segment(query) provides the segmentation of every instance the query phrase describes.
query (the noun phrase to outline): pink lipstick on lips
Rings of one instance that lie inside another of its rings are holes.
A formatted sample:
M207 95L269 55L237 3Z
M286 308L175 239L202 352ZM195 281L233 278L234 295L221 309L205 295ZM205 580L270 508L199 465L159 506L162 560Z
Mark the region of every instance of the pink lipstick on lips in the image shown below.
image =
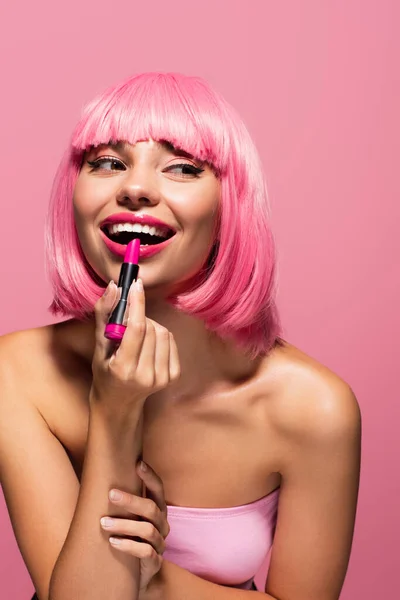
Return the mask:
M127 327L123 324L127 303L129 290L133 281L137 279L139 269L138 260L139 262L140 239L135 237L127 246L123 263L122 264L119 277L118 286L122 288L121 293L121 297L110 317L106 326L104 334L106 338L113 340L121 340Z
M144 241L146 234L140 233L141 241L139 255L141 260L151 257L165 249L174 239L176 232L175 228L150 214L144 213L140 213L120 212L109 216L100 224L100 236L108 249L112 254L124 258L126 250L126 245L122 243L120 238L110 234L110 227L117 224L146 225L157 230L154 235L148 235L148 246Z

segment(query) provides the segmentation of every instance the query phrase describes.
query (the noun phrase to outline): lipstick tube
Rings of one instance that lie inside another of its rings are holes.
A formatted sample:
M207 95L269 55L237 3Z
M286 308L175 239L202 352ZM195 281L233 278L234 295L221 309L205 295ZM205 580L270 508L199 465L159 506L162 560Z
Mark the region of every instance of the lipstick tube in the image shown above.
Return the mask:
M121 294L121 298L110 316L104 332L105 337L111 340L122 340L126 327L123 323L128 300L129 289L133 281L137 279L139 268L138 262L139 258L140 242L140 238L134 238L128 245L125 254L124 261L121 267L118 283L118 287L122 287Z

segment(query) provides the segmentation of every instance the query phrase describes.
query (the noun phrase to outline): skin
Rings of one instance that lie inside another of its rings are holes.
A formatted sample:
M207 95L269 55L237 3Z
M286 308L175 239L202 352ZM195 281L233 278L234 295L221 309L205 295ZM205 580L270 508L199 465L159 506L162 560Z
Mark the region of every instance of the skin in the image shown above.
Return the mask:
M180 170L166 170L179 163L201 164L175 153L157 142L149 139L130 146L96 148L84 160L112 156L124 167L111 171L111 164L96 172L84 161L74 192L73 203L78 234L87 260L105 283L118 280L121 261L110 253L99 236L99 225L106 216L122 211L152 214L177 229L176 239L160 254L140 262L140 276L144 283L147 316L172 331L178 348L181 367L181 379L147 399L144 409L143 458L163 481L166 504L199 507L227 507L251 503L281 486L278 521L267 587L268 594L299 600L330 600L337 598L347 569L352 540L359 482L361 422L358 404L348 384L326 367L286 341L265 356L251 362L243 353L207 332L202 322L172 309L164 300L169 291L180 289L203 264L212 246L219 205L219 180L207 164L199 177L184 176ZM89 415L88 396L91 384L91 365L94 348L94 321L84 323L73 320L9 335L0 348L8 357L8 375L17 396L31 404L66 450L79 482L83 462ZM209 583L185 572L182 576L199 599L210 597ZM25 375L22 382L19 374L22 368Z

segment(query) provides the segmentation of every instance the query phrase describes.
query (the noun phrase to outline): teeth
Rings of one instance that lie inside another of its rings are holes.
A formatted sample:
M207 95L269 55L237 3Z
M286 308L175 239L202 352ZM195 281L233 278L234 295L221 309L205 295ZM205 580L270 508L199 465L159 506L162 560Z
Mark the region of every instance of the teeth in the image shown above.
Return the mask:
M112 224L107 226L108 230L110 234L117 234L124 231L129 232L143 233L148 234L154 236L165 238L166 236L165 232L155 227L151 227L148 225L142 225L138 223L133 224L129 223L120 223L118 224Z

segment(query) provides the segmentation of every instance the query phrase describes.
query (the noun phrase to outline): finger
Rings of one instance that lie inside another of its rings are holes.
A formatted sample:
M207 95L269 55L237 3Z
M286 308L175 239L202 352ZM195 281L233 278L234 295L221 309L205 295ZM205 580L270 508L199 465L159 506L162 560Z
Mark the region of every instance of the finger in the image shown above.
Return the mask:
M101 526L104 531L112 533L112 536L127 536L140 538L139 542L142 541L150 544L158 554L162 554L165 550L165 542L164 538L156 527L152 523L145 521L141 521L130 519L125 519L105 517L101 519Z
M146 318L146 332L141 349L138 362L136 368L136 376L141 385L147 388L153 388L155 383L155 363L156 341L156 333L154 325Z
M114 281L111 279L104 291L101 297L99 297L94 306L94 309L96 321L96 334L99 330L104 336L104 328L102 332L101 328L103 325L103 329L107 323L107 314L111 311L111 307L115 299L115 296L117 291L117 287Z
M178 349L173 335L170 331L169 335L170 339L170 353L169 368L169 372L170 382L178 380L181 374L181 370Z
M125 538L118 538L110 537L109 540L110 544L115 548L145 561L146 563L146 567L154 568L155 572L157 572L163 560L162 556L159 555L150 544L135 541Z
M170 350L169 331L157 322L146 316L146 321L147 327L150 323L154 328L155 332L155 353L153 357L153 346L149 347L148 365L142 363L141 368L146 369L148 368L154 371L155 377L154 383L158 390L167 386L170 380L169 370ZM146 356L143 355L140 360L146 361ZM142 353L145 353L146 349L142 347Z
M167 518L167 506L165 501L165 497L163 481L161 479L150 466L144 463L146 467L146 471L141 468L141 462L137 466L137 471L139 475L144 482L146 487L146 498L150 498L157 505L161 512L161 521L159 524L159 530L162 536L166 538L171 530Z
M146 321L154 327L155 335L155 352L152 364L155 376L155 380L154 383L157 389L161 389L167 386L169 382L169 355L170 351L169 336L169 331L164 327L155 321L147 317Z
M165 498L163 481L161 479L151 467L151 466L142 461L137 464L137 472L144 482L147 489L146 493L146 497L151 498L156 504L160 510L166 512L167 507L166 505ZM143 466L145 467L143 470Z
M106 350L110 344L109 340L104 336L104 332L111 313L116 305L120 296L120 288L118 288L113 280L111 280L108 285L104 293L97 301L94 307L95 321L95 340L96 342L95 351L99 352L101 356L104 356Z
M164 388L170 383L170 370L169 366L170 356L170 338L168 329L164 327L158 326L156 330L156 341L155 364L156 382L158 388Z
M129 362L133 367L137 366L146 334L146 329L145 302L144 291L137 287L134 281L130 288L128 298L128 305L127 314L128 312L127 326L119 347L119 352L122 356L129 357Z
M152 499L140 497L120 490L111 490L114 491L119 491L121 494L121 499L117 500L114 500L109 496L111 502L116 505L127 510L130 513L143 518L151 523L160 531L162 528L162 523L163 515L157 505Z

